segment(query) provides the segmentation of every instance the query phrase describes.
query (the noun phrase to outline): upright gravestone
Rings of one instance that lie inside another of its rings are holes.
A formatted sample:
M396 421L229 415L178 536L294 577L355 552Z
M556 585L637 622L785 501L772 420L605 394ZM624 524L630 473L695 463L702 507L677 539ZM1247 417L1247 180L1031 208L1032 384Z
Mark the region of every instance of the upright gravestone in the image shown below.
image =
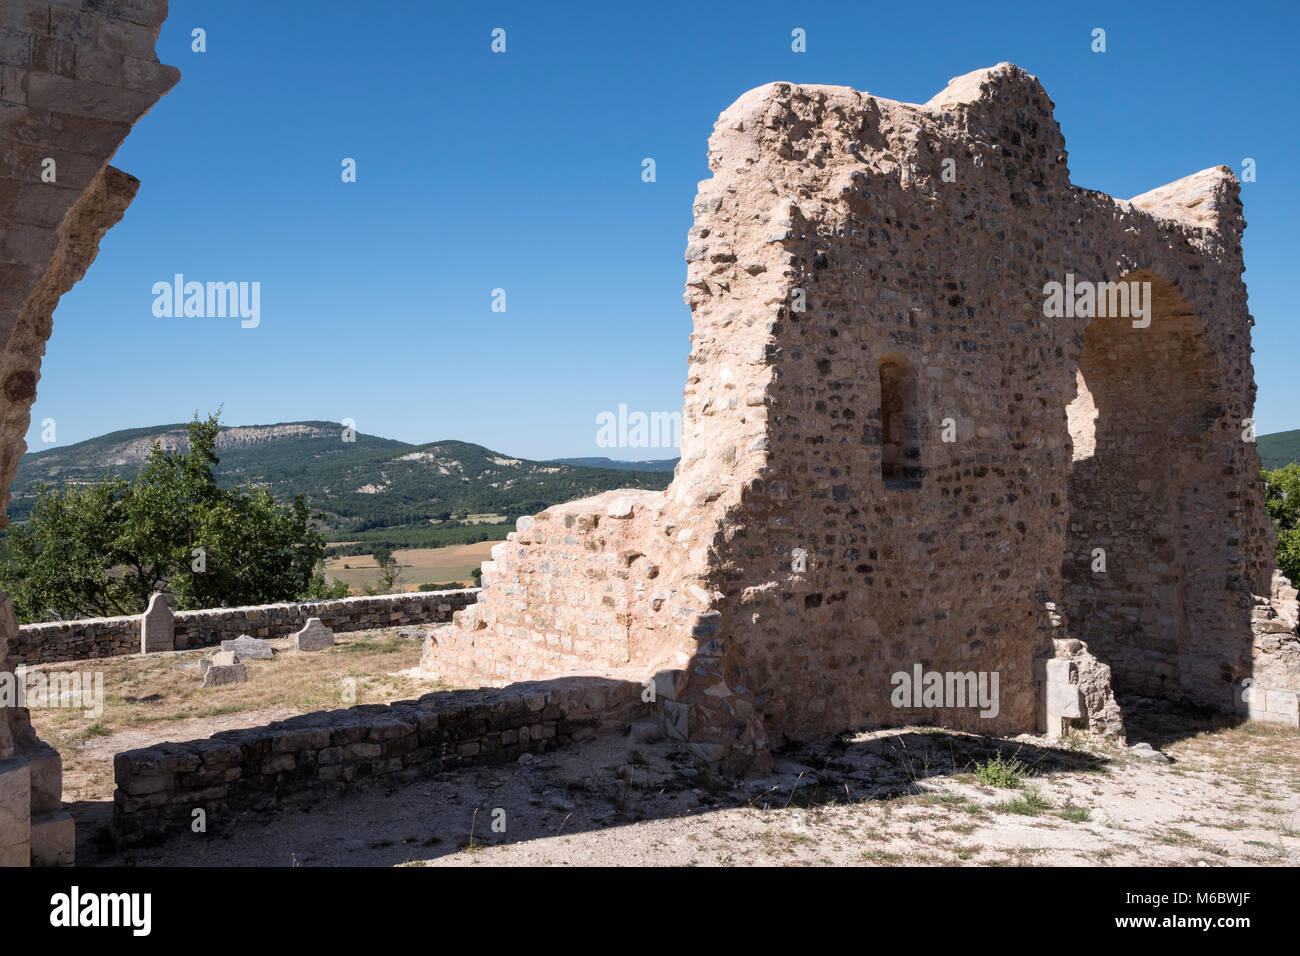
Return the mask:
M295 649L302 651L316 651L334 645L333 633L329 628L325 627L319 618L311 616L303 628L293 635Z
M174 618L165 594L160 592L152 595L141 622L141 650L145 654L163 651L170 651L174 649Z

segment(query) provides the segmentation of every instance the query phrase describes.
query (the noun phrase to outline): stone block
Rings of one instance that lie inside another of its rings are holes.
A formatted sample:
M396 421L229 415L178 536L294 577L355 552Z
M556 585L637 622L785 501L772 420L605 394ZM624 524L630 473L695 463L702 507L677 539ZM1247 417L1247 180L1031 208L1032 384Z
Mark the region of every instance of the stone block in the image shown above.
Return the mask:
M221 644L222 650L233 652L239 660L264 660L273 658L273 649L268 641L242 634L233 640L223 640Z
M141 652L146 654L174 650L175 646L174 617L165 594L160 592L152 595L147 608L141 619L140 629L141 637Z
M1063 683L1049 680L1046 685L1047 705L1049 720L1054 716L1075 719L1083 716L1081 701L1081 695L1077 684Z
M12 757L0 761L0 866L26 866L30 864L31 795L30 763L23 757Z
M669 739L683 741L688 739L689 731L689 705L684 703L665 699L662 704L665 734Z
M304 627L293 635L294 645L297 650L311 652L321 650L334 644L334 637L333 632L322 624L320 618L310 617Z
M29 761L31 780L31 811L33 815L40 815L59 811L62 806L62 760L60 754L52 747L42 743L38 748L26 752L25 756Z
M69 812L59 812L45 815L32 820L30 845L31 861L32 866L72 866L75 861L75 821Z
M230 685L247 681L247 672L245 667L241 662L227 665L213 664L207 669L201 687L207 688Z

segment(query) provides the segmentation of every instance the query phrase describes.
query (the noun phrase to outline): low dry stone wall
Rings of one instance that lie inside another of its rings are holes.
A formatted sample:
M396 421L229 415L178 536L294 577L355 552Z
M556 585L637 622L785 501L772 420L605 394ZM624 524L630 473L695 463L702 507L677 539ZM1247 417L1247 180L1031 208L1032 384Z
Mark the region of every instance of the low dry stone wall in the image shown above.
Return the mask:
M479 588L457 590L354 597L327 601L183 611L174 614L174 648L178 650L210 646L246 634L259 638L284 637L302 628L310 617L318 617L327 628L341 632L388 626L428 624L450 622L453 612L476 602ZM10 653L29 665L124 655L141 652L141 616L131 616L44 623L21 627Z
M208 834L222 831L245 813L313 802L369 781L399 782L479 764L516 760L522 753L539 753L571 739L582 730L624 721L649 713L639 684L592 678L573 678L517 685L499 690L444 691L389 705L360 705L345 710L318 712L260 727L222 732L207 739L159 745L116 754L113 829L121 845L135 845L192 832L195 810L203 809Z

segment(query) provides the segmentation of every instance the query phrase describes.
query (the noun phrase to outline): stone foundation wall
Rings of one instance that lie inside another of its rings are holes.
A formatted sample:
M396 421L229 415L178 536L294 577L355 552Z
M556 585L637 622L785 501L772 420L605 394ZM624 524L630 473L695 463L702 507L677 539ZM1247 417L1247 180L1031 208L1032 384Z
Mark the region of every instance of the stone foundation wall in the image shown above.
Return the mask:
M485 763L502 762L553 748L589 728L626 721L645 714L640 685L593 679L575 679L532 684L517 684L503 690L438 692L410 701L314 713L265 726L219 733L208 739L166 744L116 754L113 828L120 843L130 845L192 832L193 810L204 809L209 834L230 826L245 812L313 802L355 786L375 781L396 782Z
M326 601L181 611L174 614L175 650L212 646L244 634L260 638L282 638L302 628L309 617L319 617L325 626L340 632L380 627L444 623L451 620L453 612L475 603L479 588L432 592L416 592L390 595L362 596ZM28 665L119 656L141 652L141 616L132 616L45 623L21 626L11 653Z

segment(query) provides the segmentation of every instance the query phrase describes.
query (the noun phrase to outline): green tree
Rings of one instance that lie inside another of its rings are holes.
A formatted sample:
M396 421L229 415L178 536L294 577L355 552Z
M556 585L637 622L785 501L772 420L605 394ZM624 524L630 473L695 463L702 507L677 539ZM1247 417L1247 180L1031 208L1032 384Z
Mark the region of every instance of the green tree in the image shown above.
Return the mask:
M106 476L101 482L55 490L41 488L30 521L9 531L5 556L0 561L0 585L11 594L19 619L25 622L62 618L141 613L154 590L167 590L178 608L216 607L302 599L338 590L319 570L326 545L301 494L289 506L281 506L267 489L249 486L223 490L215 480L219 413L188 425L189 444L184 452L165 452L156 441L143 468L131 482Z
M1264 472L1266 508L1275 528L1277 536L1277 568L1294 583L1300 582L1300 463L1293 463L1282 468Z
M6 537L6 554L0 569L0 585L9 594L20 623L65 618L107 616L135 613L143 591L146 599L152 586L158 584L157 569L146 562L136 562L127 573L111 573L127 559L120 552L117 540L127 482L106 478L103 482L51 491L42 485L28 524L10 529Z
M326 574L324 560L314 568L311 580L305 593L301 596L303 600L327 600L343 598L349 596L350 592L348 586L345 582L331 578Z
M384 589L383 593L392 593L401 577L402 570L390 548L382 546L375 549L374 558L379 570L379 577Z

